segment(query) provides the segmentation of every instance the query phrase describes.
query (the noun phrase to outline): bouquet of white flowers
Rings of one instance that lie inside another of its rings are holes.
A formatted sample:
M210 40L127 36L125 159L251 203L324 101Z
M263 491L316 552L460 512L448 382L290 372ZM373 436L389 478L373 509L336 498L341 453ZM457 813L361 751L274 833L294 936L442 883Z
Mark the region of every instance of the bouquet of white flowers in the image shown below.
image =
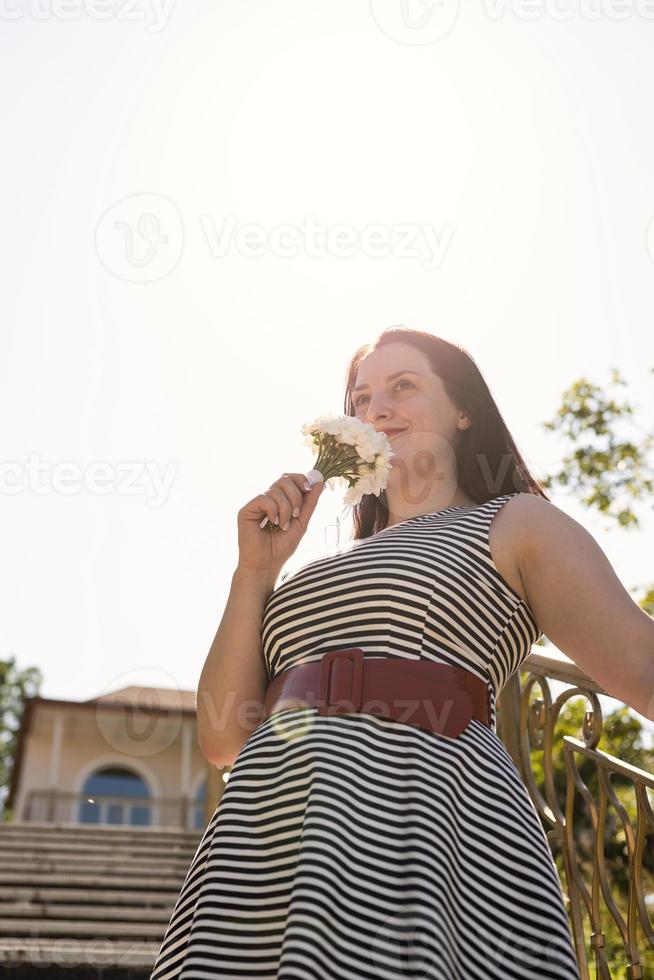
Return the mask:
M320 416L313 422L304 424L301 429L305 445L317 449L318 454L313 467L307 474L307 479L311 483L333 479L341 479L349 486L344 499L347 506L359 503L364 495L372 493L378 496L386 486L390 469L390 460L395 454L391 449L386 433L376 431L373 426L348 415L332 416ZM280 529L265 517L260 526L275 530Z

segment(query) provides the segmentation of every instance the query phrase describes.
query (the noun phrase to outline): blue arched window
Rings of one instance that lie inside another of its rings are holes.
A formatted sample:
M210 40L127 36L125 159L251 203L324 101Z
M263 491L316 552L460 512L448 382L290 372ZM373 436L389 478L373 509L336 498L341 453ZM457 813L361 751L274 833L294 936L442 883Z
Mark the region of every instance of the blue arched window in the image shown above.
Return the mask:
M80 805L79 819L80 823L113 824L139 826L151 825L151 805L138 805L137 800L150 797L149 789L139 774L122 767L105 767L96 771L86 779L81 792L85 799Z
M193 825L194 829L203 829L205 825L204 814L204 804L206 796L206 778L201 784L195 796L194 807L193 806L194 821Z

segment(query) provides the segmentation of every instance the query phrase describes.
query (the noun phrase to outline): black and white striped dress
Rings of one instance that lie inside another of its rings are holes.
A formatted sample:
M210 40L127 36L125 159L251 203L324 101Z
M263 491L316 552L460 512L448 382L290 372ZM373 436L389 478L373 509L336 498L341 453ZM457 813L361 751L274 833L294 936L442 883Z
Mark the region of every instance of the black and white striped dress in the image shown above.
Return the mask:
M208 980L234 978L271 980L580 980L558 875L542 825L516 767L496 732L495 698L542 634L527 604L500 575L490 555L489 528L493 516L514 494L509 492L480 505L454 507L404 520L365 539L349 542L284 577L267 601L261 631L269 678L297 664L313 661L329 650L360 646L369 657L387 657L461 665L486 681L491 694L492 730L474 718L459 737L449 737L366 713L318 717L315 707L287 709L267 719L253 732L234 762L226 788L195 853L160 949L151 980Z

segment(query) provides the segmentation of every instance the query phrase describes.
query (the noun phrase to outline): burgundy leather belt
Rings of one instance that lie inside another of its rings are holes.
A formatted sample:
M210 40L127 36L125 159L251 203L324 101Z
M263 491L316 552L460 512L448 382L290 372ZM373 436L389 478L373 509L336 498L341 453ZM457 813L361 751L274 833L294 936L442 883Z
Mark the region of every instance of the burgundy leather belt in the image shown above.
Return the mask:
M319 716L327 716L357 712L369 713L409 724L424 730L453 737L462 733L472 716L490 727L490 695L487 683L466 669L451 665L383 657L365 657L362 648L352 648L327 652L319 661L298 665L281 672L269 683L264 702L265 719L277 711L297 707L317 707Z

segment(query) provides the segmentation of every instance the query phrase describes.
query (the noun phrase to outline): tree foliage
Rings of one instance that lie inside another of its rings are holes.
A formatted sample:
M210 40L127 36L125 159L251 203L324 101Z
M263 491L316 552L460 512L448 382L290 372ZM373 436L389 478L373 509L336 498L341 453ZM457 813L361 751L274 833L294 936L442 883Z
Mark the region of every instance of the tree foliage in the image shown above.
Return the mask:
M38 696L43 677L41 670L37 667L31 667L24 670L18 670L14 656L0 661L0 819L5 821L11 818L11 812L4 806L9 788L15 758L18 729L25 706L26 698Z
M654 440L652 432L635 418L635 408L628 400L620 401L586 378L579 378L563 392L561 403L553 418L543 423L543 429L558 434L571 445L570 451L561 461L557 469L541 481L545 488L571 493L586 507L597 510L617 522L619 526L628 529L640 529L640 522L630 503L643 500L651 504L654 487L654 469L650 461ZM611 385L623 387L628 384L616 368L611 368Z

